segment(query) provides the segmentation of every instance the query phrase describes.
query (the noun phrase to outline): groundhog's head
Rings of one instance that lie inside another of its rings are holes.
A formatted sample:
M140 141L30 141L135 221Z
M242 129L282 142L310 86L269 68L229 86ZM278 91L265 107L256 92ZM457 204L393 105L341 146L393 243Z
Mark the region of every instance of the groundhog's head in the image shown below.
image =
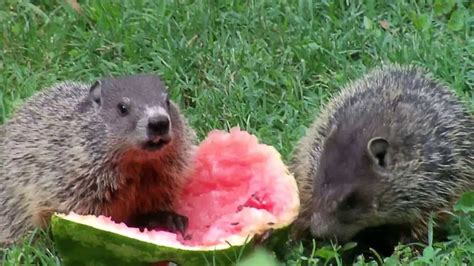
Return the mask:
M183 127L177 106L171 101L164 83L155 75L135 75L103 79L94 83L90 88L89 99L93 104L99 115L106 126L108 137L116 139L121 145L152 152L161 150L166 147L181 135Z
M401 173L402 180L397 181L393 172L397 158L397 151L387 135L375 129L368 128L363 125L356 126L357 120L349 125L334 126L330 131L321 148L320 162L311 174L313 175L313 195L307 218L308 226L311 233L315 238L337 240L339 243L369 237L368 242L378 238L398 238L402 236L387 236L393 233L398 234L403 232L416 212L418 207L410 203L410 186L416 184L401 184L405 174ZM372 233L379 231L386 235L377 235Z

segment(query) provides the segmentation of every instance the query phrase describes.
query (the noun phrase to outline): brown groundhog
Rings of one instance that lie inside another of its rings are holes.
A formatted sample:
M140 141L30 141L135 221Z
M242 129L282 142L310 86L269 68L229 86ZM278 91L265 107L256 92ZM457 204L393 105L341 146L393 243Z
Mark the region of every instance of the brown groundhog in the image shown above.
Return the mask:
M33 227L48 226L51 215L55 212L102 215L111 216L113 220L137 227L146 227L148 222L142 219L149 214L159 220L150 221L173 231L184 231L187 223L187 218L172 212L175 197L184 183L195 142L195 134L179 111L178 107L170 99L164 83L157 76L144 74L104 79L96 82L92 86L71 82L61 83L39 93L24 103L0 129L0 185L0 243L15 241Z
M298 181L302 210L293 228L298 238L307 230L315 238L336 240L340 243L354 240L378 247L381 253L389 254L398 242L427 241L427 226L431 212L435 215L435 222L442 223L444 211L450 211L454 203L464 191L474 190L474 121L472 116L451 90L442 85L421 69L411 66L388 65L373 71L364 78L356 81L345 88L324 108L295 149L291 161L291 169Z

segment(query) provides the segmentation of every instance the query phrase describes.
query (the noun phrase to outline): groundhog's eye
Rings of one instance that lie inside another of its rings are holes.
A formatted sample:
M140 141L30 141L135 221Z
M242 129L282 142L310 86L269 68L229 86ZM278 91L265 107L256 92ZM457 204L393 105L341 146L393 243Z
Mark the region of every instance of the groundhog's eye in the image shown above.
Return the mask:
M169 109L170 103L169 97L166 101L167 106Z
M129 106L127 104L123 103L119 103L117 107L120 115L124 116L128 114L129 112Z

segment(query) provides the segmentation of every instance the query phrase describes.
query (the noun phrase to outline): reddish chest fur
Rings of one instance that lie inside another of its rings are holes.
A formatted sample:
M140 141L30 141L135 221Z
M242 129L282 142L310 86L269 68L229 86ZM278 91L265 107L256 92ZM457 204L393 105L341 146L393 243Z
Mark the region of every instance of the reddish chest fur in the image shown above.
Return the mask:
M108 213L114 220L121 221L126 221L130 216L142 213L164 210L171 210L174 198L179 191L180 186L179 177L175 175L170 167L160 159L160 155L138 151L129 151L123 155L118 166L120 173L118 180L119 188L110 194L111 200L105 208Z

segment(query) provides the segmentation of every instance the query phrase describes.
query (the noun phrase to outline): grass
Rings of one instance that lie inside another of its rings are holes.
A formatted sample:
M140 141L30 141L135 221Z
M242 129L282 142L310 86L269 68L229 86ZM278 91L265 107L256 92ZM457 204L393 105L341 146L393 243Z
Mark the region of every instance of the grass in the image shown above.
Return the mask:
M210 129L238 126L256 135L263 141L276 147L288 161L293 147L325 101L345 83L360 76L369 69L384 62L392 62L418 64L432 71L434 75L447 83L474 108L474 40L472 36L474 9L472 2L459 0L355 2L349 5L344 1L281 0L269 1L80 1L81 13L60 1L25 1L3 0L0 4L1 49L0 60L0 123L4 122L11 114L13 108L36 91L57 81L69 79L90 82L102 76L146 72L159 73L169 86L173 99L178 102L201 139ZM394 253L387 263L391 265L403 262L420 263L428 257L434 264L449 261L455 264L468 254L462 251L473 247L472 238L465 236L459 226L454 226L454 241L433 246L420 256L413 256L404 248ZM51 243L33 244L26 239L24 244L5 251L7 265L16 265L21 258L27 264L35 258L50 266L59 263ZM309 256L299 247L288 250L287 265L303 265L340 257L337 248L316 246Z

